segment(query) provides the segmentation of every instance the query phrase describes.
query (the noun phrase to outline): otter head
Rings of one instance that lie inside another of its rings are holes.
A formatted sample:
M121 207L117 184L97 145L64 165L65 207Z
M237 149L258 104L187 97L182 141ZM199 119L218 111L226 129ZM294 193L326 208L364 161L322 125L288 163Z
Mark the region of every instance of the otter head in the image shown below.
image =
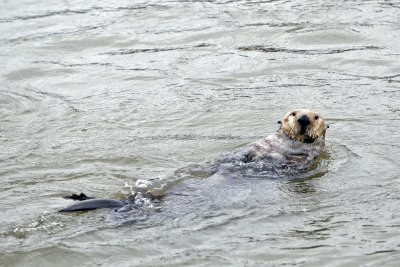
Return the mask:
M294 109L285 115L285 116L281 122L281 129L291 138L298 141L306 143L313 143L318 140L319 141L324 141L326 129L328 128L324 121L322 117L310 110L306 109Z

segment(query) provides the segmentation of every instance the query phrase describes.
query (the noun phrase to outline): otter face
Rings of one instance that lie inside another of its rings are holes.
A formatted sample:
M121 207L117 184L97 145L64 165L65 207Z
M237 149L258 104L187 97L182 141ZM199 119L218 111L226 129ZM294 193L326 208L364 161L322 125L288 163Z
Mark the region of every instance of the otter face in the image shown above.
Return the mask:
M286 134L295 140L307 143L313 143L317 139L324 140L325 134L327 127L322 117L310 110L306 109L294 109L285 115L282 121L282 125L281 127Z

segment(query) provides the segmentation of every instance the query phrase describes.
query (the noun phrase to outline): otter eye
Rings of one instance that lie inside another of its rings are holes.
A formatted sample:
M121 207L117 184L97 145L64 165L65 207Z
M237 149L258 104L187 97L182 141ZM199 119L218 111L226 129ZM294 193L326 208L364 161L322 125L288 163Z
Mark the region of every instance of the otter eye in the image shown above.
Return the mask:
M313 118L316 120L318 120L319 116L317 115Z
M296 116L296 112L292 112L291 114L292 116Z

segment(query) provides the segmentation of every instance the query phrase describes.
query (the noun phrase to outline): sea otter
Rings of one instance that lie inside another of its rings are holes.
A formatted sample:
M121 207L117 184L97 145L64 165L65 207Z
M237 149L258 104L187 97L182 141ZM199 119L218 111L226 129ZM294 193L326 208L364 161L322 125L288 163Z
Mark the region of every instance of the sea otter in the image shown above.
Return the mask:
M287 113L282 121L277 122L282 125L275 134L266 137L260 140L256 141L227 154L218 161L220 164L229 163L237 163L233 167L259 168L271 170L280 170L284 169L299 170L304 170L308 168L314 160L322 151L325 145L325 134L327 127L322 117L310 110L304 109L296 109Z
M306 109L293 109L284 116L283 120L278 122L281 126L275 133L224 155L223 157L208 166L208 177L217 173L222 174L237 174L268 177L275 173L301 172L307 170L314 161L317 156L323 151L325 144L325 134L328 127L325 123L323 118L313 111ZM137 192L125 200L105 199L92 199L83 194L67 196L69 198L79 200L84 200L60 210L60 212L78 211L102 208L120 208L126 205L151 205L154 201L159 202L164 196L156 196L150 192ZM175 189L179 189L179 185L175 185L165 190L166 195Z

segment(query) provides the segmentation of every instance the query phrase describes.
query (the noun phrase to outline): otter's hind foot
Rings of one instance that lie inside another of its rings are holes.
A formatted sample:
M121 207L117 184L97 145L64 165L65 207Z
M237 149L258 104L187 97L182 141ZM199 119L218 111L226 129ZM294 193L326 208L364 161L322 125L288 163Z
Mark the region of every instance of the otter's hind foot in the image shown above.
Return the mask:
M94 199L94 197L89 197L85 194L84 193L80 193L80 195L74 194L68 195L63 197L63 198L68 199L83 201L83 200Z

